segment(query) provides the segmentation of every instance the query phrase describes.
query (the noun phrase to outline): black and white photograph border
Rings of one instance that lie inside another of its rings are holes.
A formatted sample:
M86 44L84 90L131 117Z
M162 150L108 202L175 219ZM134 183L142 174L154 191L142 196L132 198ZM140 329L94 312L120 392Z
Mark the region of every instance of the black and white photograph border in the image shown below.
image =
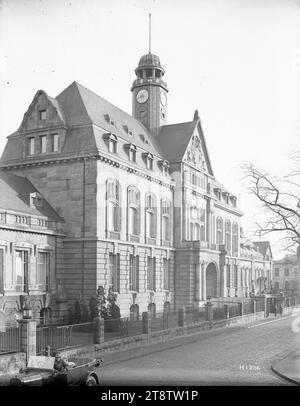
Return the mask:
M300 379L300 0L0 0L0 387L38 386L56 388L96 386L98 399L132 402L148 400L199 400L205 387L297 387Z

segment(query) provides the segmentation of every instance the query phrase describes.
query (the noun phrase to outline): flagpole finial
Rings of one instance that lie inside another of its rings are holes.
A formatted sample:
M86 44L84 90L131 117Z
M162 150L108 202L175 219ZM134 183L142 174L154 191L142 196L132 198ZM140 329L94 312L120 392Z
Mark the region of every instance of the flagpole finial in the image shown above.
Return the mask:
M151 54L151 13L149 13L149 54Z

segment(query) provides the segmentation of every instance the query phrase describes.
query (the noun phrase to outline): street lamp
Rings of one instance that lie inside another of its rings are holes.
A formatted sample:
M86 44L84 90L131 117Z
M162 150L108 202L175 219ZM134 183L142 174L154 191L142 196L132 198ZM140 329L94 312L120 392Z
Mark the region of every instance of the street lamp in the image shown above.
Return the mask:
M32 317L32 310L28 307L30 306L26 305L25 306L22 310L22 315L23 319L31 319Z

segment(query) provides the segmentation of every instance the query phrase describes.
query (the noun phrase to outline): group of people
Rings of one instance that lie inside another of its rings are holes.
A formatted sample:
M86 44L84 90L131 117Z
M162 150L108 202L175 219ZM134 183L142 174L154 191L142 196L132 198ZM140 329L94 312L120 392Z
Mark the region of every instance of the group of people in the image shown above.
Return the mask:
M60 352L56 351L54 355L55 356L54 369L60 372L68 370L75 367L77 365L73 362L69 362L66 357L62 356L62 355ZM44 353L45 356L52 356L50 346L46 346Z

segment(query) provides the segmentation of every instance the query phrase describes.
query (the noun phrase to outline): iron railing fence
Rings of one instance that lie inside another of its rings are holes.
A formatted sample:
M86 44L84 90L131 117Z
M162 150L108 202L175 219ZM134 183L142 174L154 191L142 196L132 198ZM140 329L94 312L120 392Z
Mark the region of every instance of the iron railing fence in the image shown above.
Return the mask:
M132 320L128 317L123 318L115 319L110 319L104 320L104 340L107 341L120 338L133 336L143 334L143 324L142 319Z
M265 298L261 298L259 299L255 299L256 303L256 312L266 311L265 310Z
M83 323L70 325L56 326L38 326L36 332L36 336L37 354L39 355L43 354L46 346L50 346L52 351L62 350L63 349L75 347L83 345L89 345L94 343L94 322L87 323Z
M0 353L18 352L21 348L21 331L19 326L0 325Z

